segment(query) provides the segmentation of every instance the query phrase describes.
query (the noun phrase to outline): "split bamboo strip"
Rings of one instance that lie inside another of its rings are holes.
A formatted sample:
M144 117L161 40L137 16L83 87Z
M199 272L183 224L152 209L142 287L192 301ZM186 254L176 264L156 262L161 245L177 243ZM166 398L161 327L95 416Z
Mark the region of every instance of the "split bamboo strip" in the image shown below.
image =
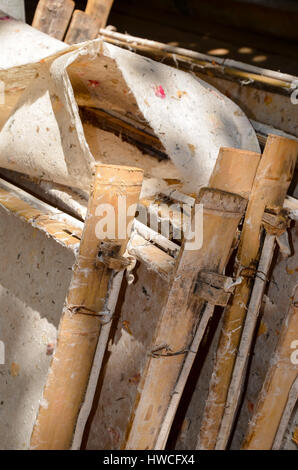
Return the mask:
M83 228L83 222L44 202L16 186L0 178L0 205L16 216L29 223L35 228L44 232L46 236L50 237L63 246L76 252L80 242ZM148 270L152 270L159 274L162 278L167 279L172 275L175 262L174 258L179 254L180 247L151 229L135 220L131 236L127 248L128 254L134 257L146 266ZM47 194L42 193L42 190L39 195L46 199Z
M64 35L70 20L75 4L75 2L71 0L55 0L54 2L51 0L40 0L37 6L32 24L33 27L59 40L63 40Z
M209 186L215 189L226 190L230 190L246 198L248 198L251 191L255 175L260 159L260 154L248 151L230 148L221 148L211 177L209 182ZM192 343L190 347L173 393L155 445L155 449L164 449L186 382L209 321L212 316L214 309L214 305L208 304L204 310Z
M58 340L37 418L31 439L31 449L70 449L79 413L85 394L101 327L101 316L105 313L105 302L109 289L113 271L100 261L99 253L102 249L104 242L109 242L110 246L119 249L118 255L123 255L127 244L127 238L118 237L120 226L124 225L125 237L127 228L131 226L133 215L129 215L123 223L123 215L118 207L119 197L125 197L127 208L133 204L137 204L141 186L143 171L135 168L106 165L98 165L96 174L88 205L88 210L79 250L73 274L59 327ZM99 207L106 208L110 207L114 211L115 237L110 236L107 240L100 240L96 233L97 226L104 214L98 215Z
M260 248L260 233L263 214L266 207L282 207L295 167L298 148L298 142L280 136L269 135L264 152L259 165L248 205L237 256L238 268L237 277L242 274L243 278L242 284L236 287L235 294L231 305L225 309L223 329L219 341L215 363L209 389L209 393L204 412L198 443L198 449L214 449L215 447L221 421L223 414L229 386L234 366L246 312L246 307L250 296Z
M173 393L164 419L162 423L158 437L155 446L155 450L164 450L166 446L168 438L175 416L182 395L190 372L200 345L206 331L209 321L213 315L215 306L208 303L205 307L193 340L188 352Z
M79 450L81 446L84 432L87 421L90 414L102 366L104 356L108 342L112 324L112 320L107 323L102 325L91 371L88 385L82 406L80 410L74 435L72 446L71 450ZM114 314L121 287L124 271L120 271L115 274L111 281L107 301L107 310L112 314Z
M229 59L212 56L195 51L162 43L155 41L116 32L109 29L100 29L100 35L106 41L134 51L143 55L147 55L155 60L169 61L170 64L192 72L203 73L239 81L239 79L246 80L250 83L255 82L264 87L272 87L276 90L277 89L282 93L290 94L293 88L292 87L297 77L266 69Z
M298 377L297 377L290 390L287 402L281 419L278 428L274 441L272 448L272 450L279 450L282 446L283 440L288 426L292 416L295 411L295 406L297 405L298 395Z
M131 236L128 246L128 250L129 254L135 257L139 261L145 264L147 270L153 271L166 280L169 280L173 274L175 265L175 259L171 256L160 249L135 231L134 231Z
M84 12L80 10L75 10L72 17L70 25L65 38L65 42L70 45L79 43L94 39L97 37L98 30L98 26L95 20Z
M283 412L286 406L289 394L298 374L297 353L295 354L295 348L297 351L298 309L298 288L296 287L287 317L285 319L278 345L264 383L254 415L251 420L248 434L243 445L243 449L250 450L268 450L272 448L277 430L282 417ZM293 359L292 355L295 355Z
M136 232L147 241L150 241L154 245L158 247L166 253L175 258L178 256L180 250L179 246L170 240L159 233L155 232L152 228L148 227L136 219L134 222L133 230Z
M225 266L237 227L246 207L246 200L240 196L212 189L205 188L200 191L197 202L203 205L203 226L195 227L197 235L200 229L203 235L202 246L192 250L188 250L184 242L176 264L176 270L166 302L162 309L157 329L154 336L153 354L148 356L139 388L131 419L131 427L124 448L129 449L153 449L176 382L184 361L185 355L192 341L193 330L197 323L205 303L202 299L196 298L190 294L195 290L197 275L203 269L211 270L221 273ZM158 358L158 350L162 350L171 351L169 356Z
M87 14L93 17L96 21L98 25L98 28L104 28L106 25L114 0L88 0L87 3L86 10L85 10Z
M65 221L61 220L63 213L38 200L32 196L4 181L0 179L0 205L16 216L32 225L34 227L46 233L46 235L52 238L60 244L69 249L75 250L79 244L81 235L81 230L78 226L78 220L74 225L72 217L64 215Z
M275 235L266 234L258 269L260 275L256 278L248 308L242 335L230 385L223 416L216 444L216 449L223 450L226 448L231 432L238 406L245 377L246 368L257 322L260 308L270 269L274 252L275 244Z

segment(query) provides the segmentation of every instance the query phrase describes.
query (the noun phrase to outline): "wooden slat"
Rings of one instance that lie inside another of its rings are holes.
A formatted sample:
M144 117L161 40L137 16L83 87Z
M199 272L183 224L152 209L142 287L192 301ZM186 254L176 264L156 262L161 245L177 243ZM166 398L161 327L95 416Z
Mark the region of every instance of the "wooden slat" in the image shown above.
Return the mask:
M16 216L24 220L36 228L46 233L46 235L50 237L67 248L75 250L80 242L81 230L78 226L71 223L71 218L65 215L65 219L69 218L70 222L60 220L63 213L37 200L36 205L34 202L35 198L29 195L25 195L23 191L13 187L12 185L1 180L0 183L0 205Z
M185 249L186 245L184 244L178 260L176 271L166 303L162 308L158 329L155 333L154 346L155 351L161 345L168 345L170 353L169 357L163 357L159 359L155 357L148 357L139 389L139 395L136 401L130 432L126 444L126 449L152 449L154 445L170 399L171 394L191 341L192 332L204 306L204 302L194 298L190 295L194 288L198 272L202 269L215 270L222 273L227 260L236 229L245 209L246 202L242 197L211 189L202 189L197 202L203 204L204 209L203 230L203 244L201 248L194 251Z
M94 18L93 18L84 12L80 10L75 10L68 30L64 41L68 44L75 44L94 39L97 37L98 31L98 27L97 23Z
M98 25L99 28L104 28L106 25L114 0L88 0L87 3L86 9L86 13L93 17L96 21Z
M229 189L234 192L247 197L250 193L256 171L260 160L260 154L252 152L229 148L221 148L220 152L209 183L214 188L222 190ZM197 352L203 337L209 321L213 313L213 305L207 304L206 308L202 309L201 316L196 329L193 334L194 336L176 384L172 392L167 410L155 444L155 449L164 449L166 444L172 423L185 385ZM194 252L194 256L200 256L200 255Z
M64 36L72 14L75 4L75 2L71 0L40 0L37 6L33 20L32 25L35 28L57 39L62 40Z
M269 274L275 247L275 236L270 234L266 234L258 269L260 276L256 278L253 288L248 308L240 344L233 371L233 374L226 402L225 409L216 443L216 449L225 449L228 442L240 400L241 393L245 378L246 367L249 359L249 353L251 348L263 296Z

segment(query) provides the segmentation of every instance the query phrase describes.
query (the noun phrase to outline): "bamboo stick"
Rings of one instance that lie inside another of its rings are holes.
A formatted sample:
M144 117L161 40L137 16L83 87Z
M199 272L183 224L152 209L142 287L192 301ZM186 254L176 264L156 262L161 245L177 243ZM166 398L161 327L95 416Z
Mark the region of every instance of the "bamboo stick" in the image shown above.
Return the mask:
M86 13L93 17L96 21L98 25L99 28L104 28L106 25L114 0L88 0L87 3L86 9Z
M205 408L198 441L198 449L214 449L215 447L229 387L246 312L246 308L252 288L255 269L260 247L260 233L263 214L266 206L282 207L294 170L297 156L298 142L280 136L269 135L263 155L257 171L246 214L237 256L237 260L239 264L237 276L244 275L242 284L236 287L235 294L231 305L225 308L223 329L219 341L215 363L209 389L209 393Z
M183 69L194 72L209 74L234 80L247 80L248 83L257 83L261 86L277 89L282 93L291 94L296 77L291 75L265 69L255 66L233 60L211 56L187 49L166 44L155 41L132 36L127 34L123 34L107 29L100 29L100 35L106 41L119 46L135 50L137 52L151 57L156 60L169 61L171 65L178 66Z
M83 227L83 222L55 208L35 197L23 190L0 178L0 205L13 214L29 223L35 228L44 232L47 236L52 238L57 242L66 248L72 250L75 254L81 239ZM165 279L169 279L172 275L175 263L175 258L179 254L180 247L148 227L135 220L127 249L128 254L132 256L145 265L148 270L152 270ZM45 199L46 195L41 192L41 196Z
M245 209L246 203L245 199L237 195L216 190L206 188L201 190L197 202L204 206L203 226L203 246L195 251L186 249L186 243L183 244L177 263L176 272L165 304L162 308L158 326L154 336L153 357L149 355L145 365L130 425L130 431L125 444L125 449L153 449L176 382L187 351L191 343L192 333L205 303L202 299L194 298L191 294L195 288L197 276L200 270L205 269L222 272L225 266L236 229ZM164 349L172 351L168 357L156 358L156 351Z
M32 25L35 28L59 40L63 40L64 35L70 20L75 4L75 2L71 0L55 0L54 2L51 0L40 0L38 3L33 20Z
M160 248L175 259L179 255L180 247L176 244L162 235L156 232L149 227L140 222L136 219L134 222L133 230L145 239L145 240L149 241Z
M216 449L220 450L224 450L227 445L238 406L244 380L246 368L257 322L265 287L266 287L269 271L274 253L275 243L275 235L266 234L258 269L260 276L256 278L248 308L240 344L233 372L233 374L226 402L225 409L218 436L216 445Z
M260 155L256 153L232 148L221 148L212 174L209 183L210 187L221 190L230 190L248 199L252 187L254 178L260 159ZM164 449L166 444L169 433L189 374L209 321L214 311L214 306L208 303L203 312L191 345L188 352L172 396L155 445L155 449Z
M169 280L174 272L175 263L175 259L157 247L140 235L134 230L128 245L128 250L129 254L135 257L139 261L145 264L148 271L153 271L159 275L162 279Z
M182 395L190 372L200 345L205 333L208 323L214 312L214 305L208 303L204 309L203 313L194 337L188 352L172 396L164 419L162 423L158 437L155 446L155 450L164 450L166 446L168 438L175 416Z
M84 12L80 10L75 10L73 14L71 22L65 38L65 42L70 45L79 43L94 39L97 37L98 27L97 23L94 18L88 15Z
M285 319L278 345L264 383L255 412L250 422L248 433L243 444L243 449L250 450L254 449L259 450L268 450L272 448L275 436L284 411L286 407L289 394L298 374L298 366L297 361L292 359L293 347L294 343L297 350L298 312L298 307L297 303L298 297L298 288L296 287L290 306L289 311Z
M85 396L84 401L80 410L77 422L71 450L78 450L80 449L85 428L92 406L97 385L99 378L103 360L112 325L112 320L107 323L102 325L91 371L88 385ZM122 271L116 273L111 280L107 303L107 309L113 316L119 295L124 272Z
M200 299L194 299L190 294L195 287L197 274L202 269L208 269L223 272L236 229L245 209L246 200L237 195L206 188L201 190L197 201L204 206L203 229L203 244L201 248L194 251L185 249L186 244L184 244L177 263L177 268L166 303L162 309L158 327L155 333L153 352L167 346L175 353L159 359L149 356L146 363L133 413L130 431L125 445L126 449L147 449L153 448L164 416L169 403L170 397L184 360L184 356L190 345L192 333L205 302Z
M79 245L81 234L80 222L68 215L62 213L62 212L39 200L24 191L1 179L0 180L0 205L13 214L32 225L33 227L46 233L47 236L52 238L58 243L68 249L75 251Z
M119 249L118 254L123 256L127 243L127 237L119 239L118 234L119 224L118 217L123 218L118 209L118 196L125 196L127 207L137 203L141 187L142 171L134 168L109 165L99 165L97 169L93 188L89 199L87 216L81 241L78 255L59 327L58 341L44 391L43 398L31 438L31 449L70 449L79 413L85 394L101 327L101 316L105 313L105 301L109 288L109 284L113 271L107 267L98 256L104 242L96 235L97 225L101 219L97 211L101 204L108 204L115 212L115 234L116 238L112 237L110 245ZM131 223L134 215L130 215L125 222L125 230Z
M284 437L292 415L295 411L295 406L297 405L298 393L298 377L296 377L295 381L291 387L288 397L286 405L282 415L274 441L272 448L272 450L277 450L281 449Z

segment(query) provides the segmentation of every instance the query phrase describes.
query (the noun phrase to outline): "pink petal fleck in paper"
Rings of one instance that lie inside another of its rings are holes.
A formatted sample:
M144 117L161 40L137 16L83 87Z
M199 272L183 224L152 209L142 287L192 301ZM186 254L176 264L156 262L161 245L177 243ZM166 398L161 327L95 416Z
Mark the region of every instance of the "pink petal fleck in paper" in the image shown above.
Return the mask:
M160 98L164 99L166 96L165 92L162 86L160 85L155 87L155 95Z
M89 87L90 86L94 88L100 85L100 83L96 80L88 80Z
M12 19L8 16L2 16L4 17L0 17L0 21L7 21Z

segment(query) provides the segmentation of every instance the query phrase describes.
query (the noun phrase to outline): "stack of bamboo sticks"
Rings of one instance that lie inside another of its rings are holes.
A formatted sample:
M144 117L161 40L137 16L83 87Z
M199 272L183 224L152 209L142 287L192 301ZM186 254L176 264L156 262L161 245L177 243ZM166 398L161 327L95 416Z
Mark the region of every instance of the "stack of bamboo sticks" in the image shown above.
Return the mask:
M242 150L221 148L208 188L201 189L195 201L192 217L194 223L196 203L203 204L203 233L202 244L194 250L187 250L187 239L176 252L175 266L162 275L168 279L169 287L161 302L159 319L153 334L151 354L146 357L143 365L138 389L128 422L122 447L128 449L164 449L192 365L216 305L224 306L224 320L202 422L197 436L199 449L223 449L227 447L236 415L264 289L268 279L274 249L286 232L288 224L284 202L294 172L298 149L298 142L280 136L270 135L267 140L263 155ZM98 201L104 198L116 208L116 197L119 191L123 195L124 183L131 202L136 202L141 184L141 171L124 167L100 166L95 177L83 234L73 241L81 240L76 265L60 324L58 344L44 394L48 406L40 409L32 437L32 447L40 449L65 449L71 446L78 423L80 410L85 399L96 348L105 351L108 334L100 336L101 318L108 298L119 293L119 283L115 293L111 286L112 270L98 263L98 241L94 235L97 218L95 211ZM273 364L270 368L243 448L271 448L278 437L280 423L293 407L298 364L291 362L291 347L297 331L296 293L289 301L289 312L284 324ZM233 277L224 276L225 268L231 256L238 227L243 218L243 222ZM111 193L109 174L115 180L115 170L119 177ZM11 209L11 199L6 195L0 203ZM147 262L149 268L152 255L149 251ZM32 213L24 207L22 214ZM118 255L125 250L126 241ZM44 222L43 229L48 230Z

